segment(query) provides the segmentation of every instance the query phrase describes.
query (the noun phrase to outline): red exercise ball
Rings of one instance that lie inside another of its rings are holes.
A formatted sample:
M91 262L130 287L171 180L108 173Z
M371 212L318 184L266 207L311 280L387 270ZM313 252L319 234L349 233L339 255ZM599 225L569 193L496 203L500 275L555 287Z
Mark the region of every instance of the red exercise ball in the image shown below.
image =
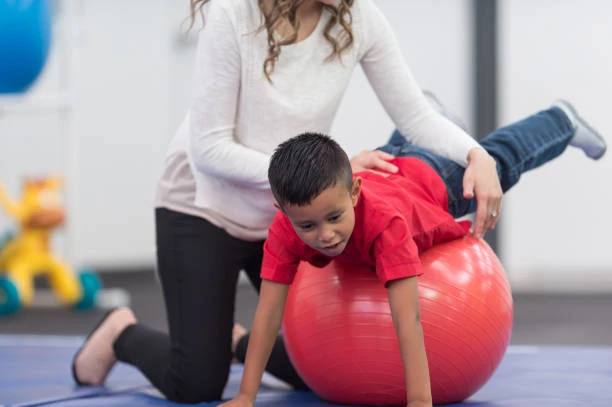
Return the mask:
M331 263L323 268L316 268L307 263L301 263L294 282L290 288L283 323L283 333L287 351L297 371L308 386L323 399L336 403L380 405L406 405L404 374L396 333L392 322L386 289L369 267ZM513 305L510 287L503 268L495 254L484 240L469 236L433 247L421 255L423 274L419 279L421 318L430 372L431 387L434 405L462 401L472 395L486 383L499 364L508 346L512 329Z

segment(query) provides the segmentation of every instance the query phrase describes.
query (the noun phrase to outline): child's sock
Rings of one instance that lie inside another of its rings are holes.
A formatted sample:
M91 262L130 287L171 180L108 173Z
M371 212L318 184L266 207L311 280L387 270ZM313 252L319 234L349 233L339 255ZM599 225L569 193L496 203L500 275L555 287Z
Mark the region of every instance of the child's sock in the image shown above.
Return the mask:
M575 133L569 144L582 149L587 156L595 160L599 159L605 154L607 147L606 143L603 137L581 117L570 103L564 100L559 100L552 105L557 107L565 113L575 130Z

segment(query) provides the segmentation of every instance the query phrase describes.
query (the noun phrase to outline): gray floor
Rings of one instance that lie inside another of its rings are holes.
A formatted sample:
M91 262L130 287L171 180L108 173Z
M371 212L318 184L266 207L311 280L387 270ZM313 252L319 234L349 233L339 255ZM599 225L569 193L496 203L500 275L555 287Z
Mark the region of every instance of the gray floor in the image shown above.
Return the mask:
M612 293L604 295L556 295L514 294L515 319L511 344L531 345L538 344L589 345L612 346ZM0 317L0 334L39 334L86 335L105 311L99 310L84 312L76 312L56 307L33 307L22 311L12 317ZM107 273L101 274L106 288L120 287L130 292L131 304L141 322L162 330L167 329L160 290L151 271L138 273ZM237 302L237 320L248 326L251 322L257 298L252 287L240 285Z

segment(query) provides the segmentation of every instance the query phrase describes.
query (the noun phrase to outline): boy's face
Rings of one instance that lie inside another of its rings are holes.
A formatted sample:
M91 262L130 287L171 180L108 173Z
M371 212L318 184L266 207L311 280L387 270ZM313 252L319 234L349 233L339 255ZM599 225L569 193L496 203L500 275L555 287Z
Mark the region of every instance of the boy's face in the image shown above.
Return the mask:
M352 189L348 190L345 185L338 185L326 189L313 199L310 204L302 206L284 205L283 211L290 221L301 240L310 247L329 257L333 257L342 253L352 233L355 222L354 207L357 203L359 197L361 185L361 177L353 180Z

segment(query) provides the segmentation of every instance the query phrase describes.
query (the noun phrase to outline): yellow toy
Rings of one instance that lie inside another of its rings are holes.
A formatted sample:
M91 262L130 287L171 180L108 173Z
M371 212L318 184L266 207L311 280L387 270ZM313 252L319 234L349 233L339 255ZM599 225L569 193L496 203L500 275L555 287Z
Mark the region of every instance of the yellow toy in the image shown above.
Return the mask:
M94 304L96 295L100 287L99 281L96 275L90 272L75 273L70 267L52 253L50 249L50 235L53 230L63 224L65 217L61 196L62 183L60 178L51 176L39 179L28 179L24 182L21 200L17 202L10 199L0 183L0 204L20 228L17 233L6 238L4 244L0 241L0 315L12 314L22 306L30 305L34 296L34 277L42 275L47 277L50 286L61 304L79 309L91 308Z

